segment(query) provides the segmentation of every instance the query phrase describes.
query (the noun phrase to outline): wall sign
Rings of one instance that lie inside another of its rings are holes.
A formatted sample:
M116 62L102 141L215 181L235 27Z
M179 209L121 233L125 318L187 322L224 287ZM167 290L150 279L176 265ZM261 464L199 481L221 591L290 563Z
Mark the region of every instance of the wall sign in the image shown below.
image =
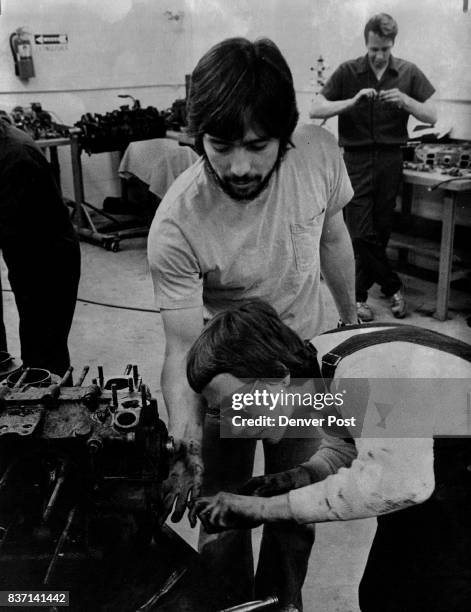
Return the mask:
M34 34L34 41L38 48L38 50L55 51L65 51L68 47L68 34Z
M57 44L68 44L68 34L35 34L34 36L35 44L40 45L44 44L48 45Z

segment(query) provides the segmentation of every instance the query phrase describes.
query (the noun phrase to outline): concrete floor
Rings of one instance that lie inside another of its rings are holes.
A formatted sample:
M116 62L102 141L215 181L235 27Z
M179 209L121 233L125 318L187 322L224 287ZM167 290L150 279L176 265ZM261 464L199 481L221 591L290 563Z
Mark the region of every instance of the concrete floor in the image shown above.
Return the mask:
M127 363L139 363L143 379L157 397L161 399L159 379L164 350L164 337L160 315L155 312L152 288L146 260L145 239L122 241L120 253L112 253L82 242L82 275L75 318L69 341L73 366L78 370L88 363L95 372L97 365L104 365L105 375L121 374ZM367 519L342 523L322 524L318 526L317 537L304 590L305 612L358 612L357 589L375 529L375 519ZM471 296L453 290L449 321L440 322L425 314L433 311L436 284L403 276L410 313L405 322L439 331L471 343L471 329L465 321L471 314ZM1 263L5 290L3 294L9 349L13 355L20 355L16 330L18 321L12 293L8 291L5 269ZM379 291L371 294L370 302L379 320L387 321L394 320L388 308L388 301L379 297ZM192 530L185 519L174 528L193 546L196 542L196 530ZM326 289L324 298L329 307L331 327L335 327L337 316L330 296ZM257 457L256 473L262 473L262 461ZM255 547L259 541L260 530L254 532Z

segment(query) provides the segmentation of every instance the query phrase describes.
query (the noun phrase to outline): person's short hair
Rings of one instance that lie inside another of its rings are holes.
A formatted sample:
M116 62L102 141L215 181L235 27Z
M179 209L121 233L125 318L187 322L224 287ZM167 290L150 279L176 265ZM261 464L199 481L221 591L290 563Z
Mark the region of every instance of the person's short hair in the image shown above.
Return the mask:
M396 20L388 14L382 12L371 17L366 24L364 30L364 34L365 42L368 42L368 32L372 32L380 37L389 39L394 42L398 32L398 26Z
M202 140L205 133L230 141L242 139L247 127L262 130L267 137L280 139L280 153L284 152L297 123L299 115L297 108L292 74L286 61L275 43L265 38L252 42L244 38L229 38L215 45L200 59L192 74L187 106L188 132L194 136L197 150L202 153Z
M217 374L228 373L240 379L275 378L283 378L289 373L296 378L321 378L314 347L303 341L296 333L283 323L274 309L264 301L257 299L243 300L233 307L218 314L209 322L191 348L187 357L187 376L189 384L195 392L200 393Z

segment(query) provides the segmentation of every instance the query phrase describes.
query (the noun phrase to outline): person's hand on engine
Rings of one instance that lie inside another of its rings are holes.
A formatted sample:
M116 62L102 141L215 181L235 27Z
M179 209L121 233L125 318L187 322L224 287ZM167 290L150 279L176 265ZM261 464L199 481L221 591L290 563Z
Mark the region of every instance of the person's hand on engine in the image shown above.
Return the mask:
M171 518L171 522L179 522L183 517L185 510L194 499L199 496L201 488L204 469L200 441L193 439L185 440L174 440L175 452L173 463L170 469L168 478L163 482L161 492L161 505L159 509L158 526L162 526L174 507ZM193 528L196 523L196 516L189 513L190 524Z

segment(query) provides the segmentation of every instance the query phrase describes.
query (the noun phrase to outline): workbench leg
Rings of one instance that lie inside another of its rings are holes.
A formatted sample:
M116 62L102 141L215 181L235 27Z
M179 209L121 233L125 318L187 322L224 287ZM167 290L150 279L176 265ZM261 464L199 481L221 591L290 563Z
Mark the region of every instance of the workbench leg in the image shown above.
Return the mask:
M84 226L83 211L84 193L82 167L80 156L81 154L79 141L77 136L73 135L71 138L71 159L72 167L73 183L75 206L75 223L78 230L79 230Z
M439 272L437 294L436 311L433 316L442 322L447 319L448 307L453 258L453 247L456 211L456 193L446 192L443 201L442 227L440 253Z

